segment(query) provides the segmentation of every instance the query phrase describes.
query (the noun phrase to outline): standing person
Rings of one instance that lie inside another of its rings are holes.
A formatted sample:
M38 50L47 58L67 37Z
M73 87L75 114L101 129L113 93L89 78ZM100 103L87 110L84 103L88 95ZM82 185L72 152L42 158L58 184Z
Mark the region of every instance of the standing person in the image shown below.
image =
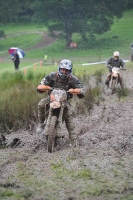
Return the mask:
M46 62L48 57L45 53L44 56L44 62Z
M105 82L106 85L109 86L109 82L111 78L111 74L113 66L114 67L118 67L118 68L122 67L122 68L126 69L126 68L125 64L123 60L118 57L120 57L120 53L117 51L115 51L113 55L115 56L110 58L109 58L106 63L106 67L108 67L110 72L109 73L107 76L107 78ZM123 81L121 75L119 75L119 81L122 88L123 85Z
M80 94L76 94L79 98L83 98L85 94L84 88L83 87L81 83L76 77L72 75L72 64L70 60L66 60L66 59L61 61L58 68L58 72L53 72L49 73L46 77L43 78L41 82L38 86L37 91L41 93L41 91L39 91L39 85L45 85L56 88L61 88L67 91L68 91L67 98L69 105L70 103L70 101L73 96L71 93L72 88L75 89L75 88L79 88ZM44 135L44 125L46 109L47 111L49 108L49 99L50 92L47 97L41 100L38 104L38 111L39 123L37 129L37 134L42 135ZM66 108L65 119L66 126L69 133L69 138L73 143L77 136L74 130L74 126L72 112L70 108Z
M19 56L17 53L17 49L16 51L15 49L13 57L12 58L12 59L14 63L15 70L18 70L19 69L19 65L20 61Z

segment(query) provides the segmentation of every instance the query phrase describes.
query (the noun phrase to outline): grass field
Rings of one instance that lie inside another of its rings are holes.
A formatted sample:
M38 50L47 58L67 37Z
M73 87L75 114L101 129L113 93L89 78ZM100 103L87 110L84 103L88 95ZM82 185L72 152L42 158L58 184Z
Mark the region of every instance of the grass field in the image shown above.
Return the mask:
M48 56L48 63L54 63L55 68L57 69L56 64L62 59L66 58L71 59L75 66L84 63L102 61L106 60L108 57L112 56L113 52L116 50L120 51L120 54L123 59L130 59L131 52L130 45L133 41L132 39L133 37L132 32L133 34L133 10L129 10L124 13L123 18L119 19L115 19L113 26L112 25L111 30L101 35L96 35L97 42L94 46L93 49L86 45L84 48L80 48L75 50L65 50L65 40L59 40L50 46L37 49L29 50L27 51L26 49L38 43L42 38L41 34L36 33L36 31L47 31L46 27L38 24L1 24L1 30L5 30L4 31L7 37L10 33L10 36L0 42L0 73L7 71L14 72L14 66L10 56L7 51L11 46L17 46L22 49L26 52L26 56L23 60L21 58L20 69L33 65L38 62L43 61L44 52L46 52ZM75 67L80 74L80 70L90 70L96 68L101 67L96 65L97 66L89 66ZM78 35L73 35L73 39L78 43L82 44ZM24 32L25 34L14 36L12 35L19 33ZM44 69L53 69L48 64ZM32 32L33 30L33 34L29 34L28 31ZM4 57L2 56L4 51ZM101 66L104 67L104 65Z

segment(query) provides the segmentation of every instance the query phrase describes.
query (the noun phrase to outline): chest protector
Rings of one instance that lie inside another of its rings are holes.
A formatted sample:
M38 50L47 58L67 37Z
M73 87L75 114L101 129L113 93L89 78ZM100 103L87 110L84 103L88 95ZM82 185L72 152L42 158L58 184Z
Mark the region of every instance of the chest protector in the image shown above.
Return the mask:
M54 83L53 82L53 87L57 88L61 88L67 91L68 90L71 88L70 83L71 75L69 78L65 79L61 79L58 74L59 73L56 73L56 77Z
M113 58L111 60L111 65L112 67L116 67L120 68L120 59L116 60Z

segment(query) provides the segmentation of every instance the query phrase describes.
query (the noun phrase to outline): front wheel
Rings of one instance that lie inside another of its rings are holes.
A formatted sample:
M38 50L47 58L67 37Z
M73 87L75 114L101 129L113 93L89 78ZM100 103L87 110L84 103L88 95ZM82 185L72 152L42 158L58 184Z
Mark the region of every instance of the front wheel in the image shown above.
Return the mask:
M112 82L112 90L111 94L114 94L116 89L116 84L117 80L115 79L113 79Z
M57 121L57 116L52 116L51 118L51 122L50 126L48 130L48 152L52 153L54 151L55 141L55 134L56 130L55 129Z

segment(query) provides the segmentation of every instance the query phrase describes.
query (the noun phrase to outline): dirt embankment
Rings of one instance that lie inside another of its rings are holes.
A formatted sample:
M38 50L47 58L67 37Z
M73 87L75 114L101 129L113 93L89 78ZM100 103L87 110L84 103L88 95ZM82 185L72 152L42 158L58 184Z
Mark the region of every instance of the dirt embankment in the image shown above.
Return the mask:
M128 72L128 71L123 74L126 87L129 86L130 92L128 96L119 100L116 94L110 95L108 91L103 90L102 97L99 105L94 105L94 108L84 115L80 115L75 117L76 130L79 135L79 147L72 149L69 145L68 140L64 139L60 141L60 149L51 154L46 151L46 142L40 138L33 132L27 132L21 131L7 136L9 140L19 136L22 141L21 145L15 148L1 149L0 154L0 199L15 200L13 199L46 200L116 200L126 200L133 199L133 182L132 180L133 174L133 97L132 88L133 84L132 77L133 71ZM64 133L68 134L64 125ZM101 87L105 89L103 83Z

